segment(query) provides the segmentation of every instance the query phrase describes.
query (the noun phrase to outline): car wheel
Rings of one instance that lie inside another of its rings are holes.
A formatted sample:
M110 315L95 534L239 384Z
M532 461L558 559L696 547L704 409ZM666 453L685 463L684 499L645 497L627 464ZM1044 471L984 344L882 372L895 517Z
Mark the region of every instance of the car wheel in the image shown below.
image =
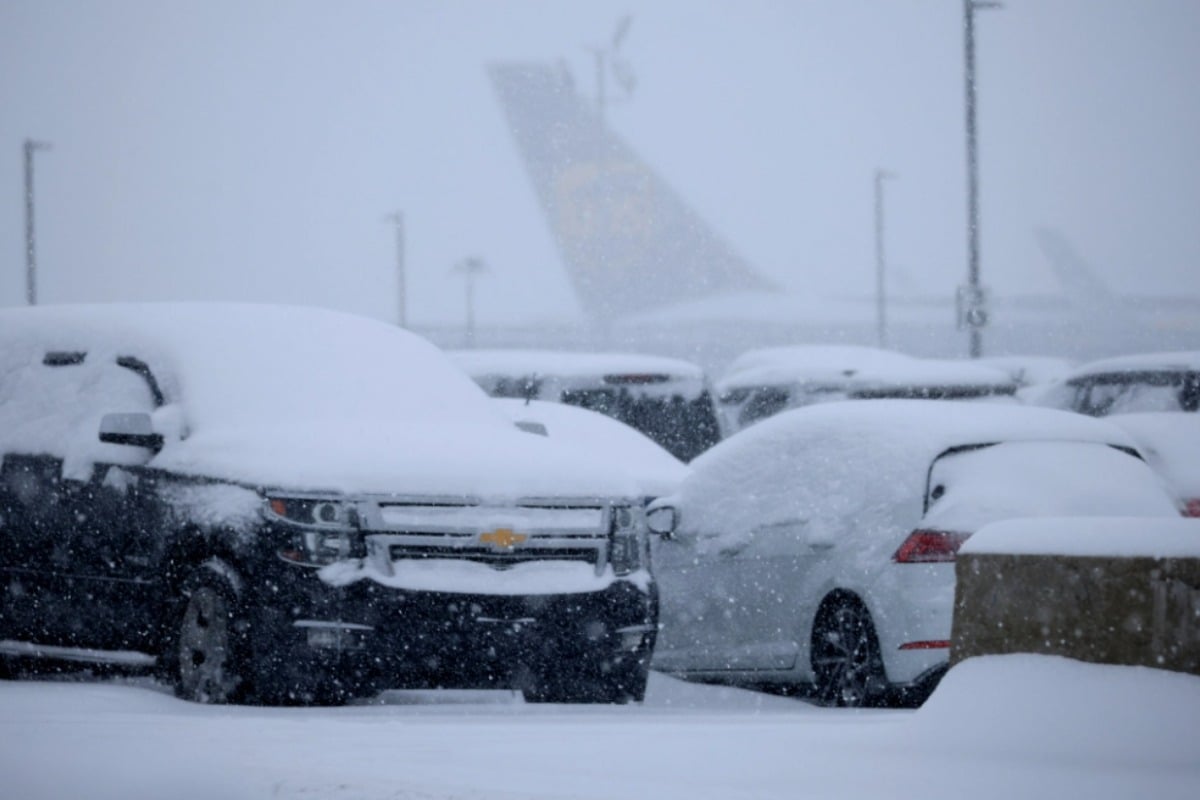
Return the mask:
M841 598L826 603L818 614L813 627L811 658L816 683L815 697L822 705L844 707L868 707L881 702L888 688L878 641L870 615L860 601L848 598Z
M235 703L247 695L248 683L245 667L246 663L238 627L236 594L228 581L211 570L201 567L185 582L174 637L168 653L177 695L185 699L205 703Z

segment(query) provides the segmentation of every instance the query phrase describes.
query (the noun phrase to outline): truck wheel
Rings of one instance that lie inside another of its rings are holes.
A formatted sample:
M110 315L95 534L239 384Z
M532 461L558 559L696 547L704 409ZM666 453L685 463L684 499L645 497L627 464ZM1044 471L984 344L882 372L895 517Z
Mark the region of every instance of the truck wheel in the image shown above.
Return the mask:
M203 565L190 575L183 585L174 633L167 654L177 696L197 702L221 704L239 702L248 696L249 684L244 644L237 615L237 595L227 579Z

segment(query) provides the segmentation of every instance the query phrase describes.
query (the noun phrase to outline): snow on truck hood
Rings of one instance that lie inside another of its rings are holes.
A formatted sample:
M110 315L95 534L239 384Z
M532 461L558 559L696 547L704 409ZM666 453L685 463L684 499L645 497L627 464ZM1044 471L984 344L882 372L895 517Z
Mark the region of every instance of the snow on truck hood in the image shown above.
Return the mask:
M512 420L540 423L546 427L548 436L592 461L610 464L615 471L627 472L638 482L641 496L656 497L674 492L688 472L686 465L643 433L622 422L595 411L559 403L498 398L492 401Z
M512 495L635 496L636 488L624 476L596 467L541 437L516 430L483 392L430 342L390 324L329 310L252 304L184 303L48 306L0 311L0 376L38 365L47 349L87 354L81 375L113 364L119 356L134 356L147 364L160 385L165 403L154 416L173 423L182 436L167 436L166 446L148 465L181 472L286 488L333 489L343 491L498 496ZM63 451L82 442L93 449L92 460L126 448L97 442L98 421L83 413L68 426L46 427L45 442L32 442L47 452ZM123 398L105 411L134 411ZM0 445L8 444L8 435L0 425Z
M323 422L298 438L295 426L205 430L165 448L150 465L181 473L219 476L244 483L296 490L468 497L499 501L520 497L635 498L639 487L620 470L594 464L542 436L521 431L501 419L492 424L459 424L405 425L386 419Z

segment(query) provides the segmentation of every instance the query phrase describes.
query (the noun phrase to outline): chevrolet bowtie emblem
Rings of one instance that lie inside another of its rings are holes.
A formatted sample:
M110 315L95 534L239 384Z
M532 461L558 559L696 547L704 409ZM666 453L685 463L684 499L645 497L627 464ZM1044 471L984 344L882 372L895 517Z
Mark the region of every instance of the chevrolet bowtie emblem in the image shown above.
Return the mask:
M500 528L493 531L482 533L479 537L479 542L483 544L489 544L500 550L510 550L527 540L528 536L524 534L515 533L512 529Z

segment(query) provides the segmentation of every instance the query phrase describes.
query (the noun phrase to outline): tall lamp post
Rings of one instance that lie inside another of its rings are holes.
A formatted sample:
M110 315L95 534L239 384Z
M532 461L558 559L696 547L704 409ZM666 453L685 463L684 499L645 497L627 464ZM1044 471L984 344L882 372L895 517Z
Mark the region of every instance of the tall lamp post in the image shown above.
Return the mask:
M974 14L976 10L1000 8L1002 4L988 0L964 0L966 132L968 187L968 282L959 291L959 325L969 328L969 354L973 359L982 356L982 330L988 322L985 293L980 281L979 204L975 76Z
M885 258L883 184L885 180L892 179L895 175L883 169L876 169L874 175L875 240L876 270L877 339L877 343L880 348L887 348Z
M395 227L396 251L398 322L399 327L403 328L407 327L406 310L405 238L404 215L398 211L385 217L385 221L393 223Z
M37 304L36 277L36 248L35 225L34 180L34 153L38 150L48 150L51 146L47 143L26 139L23 146L24 152L25 231L26 237L26 300L28 305L32 306Z
M477 257L467 257L453 266L453 271L463 274L465 278L466 296L466 328L465 347L469 349L475 346L475 320L474 285L478 276L487 270L485 262Z

